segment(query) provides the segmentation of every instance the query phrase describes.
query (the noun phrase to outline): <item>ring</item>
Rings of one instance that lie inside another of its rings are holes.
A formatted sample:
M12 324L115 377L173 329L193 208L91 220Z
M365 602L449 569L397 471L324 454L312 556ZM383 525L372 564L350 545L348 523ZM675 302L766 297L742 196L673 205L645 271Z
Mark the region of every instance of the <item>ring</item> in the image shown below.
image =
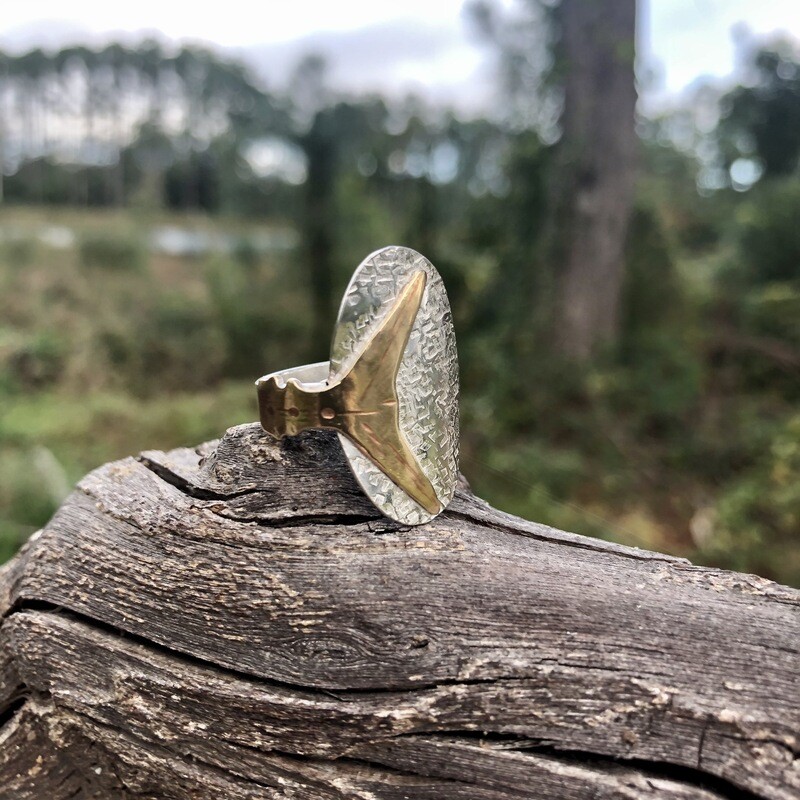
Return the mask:
M256 380L261 426L275 438L295 435L307 429L335 429L353 474L369 499L384 515L404 524L415 525L431 521L448 505L454 494L458 477L458 364L452 315L442 278L428 259L410 248L391 246L372 253L357 268L345 292L334 329L330 360L272 373Z

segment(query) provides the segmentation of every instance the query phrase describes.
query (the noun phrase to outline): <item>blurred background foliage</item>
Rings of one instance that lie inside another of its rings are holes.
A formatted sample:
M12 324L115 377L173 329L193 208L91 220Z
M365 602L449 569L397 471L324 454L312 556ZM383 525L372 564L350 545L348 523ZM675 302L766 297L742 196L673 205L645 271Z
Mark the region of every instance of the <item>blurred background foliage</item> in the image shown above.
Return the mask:
M454 310L462 366L463 470L477 492L501 508L548 524L800 584L800 65L796 42L749 42L741 84L728 91L698 93L694 101L656 118L633 117L633 41L614 56L619 86L599 89L569 61L587 19L569 19L571 2L559 5L520 2L512 12L475 2L467 12L475 31L497 55L497 87L508 113L470 120L414 97L344 96L328 85L326 63L312 55L298 65L289 92L270 92L239 63L198 47L171 48L153 41L0 56L0 562L50 517L76 479L102 462L147 449L197 444L256 416L252 380L263 372L325 357L336 303L352 270L367 253L388 243L403 243L428 255L444 276ZM594 103L631 108L630 119L604 119ZM627 143L623 152L592 155L593 140ZM633 11L610 23L624 44ZM610 211L585 212L579 198L601 198ZM588 293L570 295L567 273L573 268ZM618 271L598 276L603 252L611 252Z

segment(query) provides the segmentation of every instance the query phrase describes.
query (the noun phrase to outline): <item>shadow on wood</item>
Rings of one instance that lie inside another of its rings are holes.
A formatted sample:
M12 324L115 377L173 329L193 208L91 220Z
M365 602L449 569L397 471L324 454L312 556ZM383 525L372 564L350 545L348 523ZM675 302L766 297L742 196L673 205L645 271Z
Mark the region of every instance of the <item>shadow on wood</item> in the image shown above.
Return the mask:
M798 673L800 593L756 577L690 566L686 561L565 533L502 514L461 488L448 511L427 526L406 529L378 515L350 475L333 433L312 432L275 444L255 424L231 429L220 443L167 453L151 452L102 467L85 478L52 520L0 574L0 797L5 800L87 798L319 798L500 800L514 798L797 798L800 792Z

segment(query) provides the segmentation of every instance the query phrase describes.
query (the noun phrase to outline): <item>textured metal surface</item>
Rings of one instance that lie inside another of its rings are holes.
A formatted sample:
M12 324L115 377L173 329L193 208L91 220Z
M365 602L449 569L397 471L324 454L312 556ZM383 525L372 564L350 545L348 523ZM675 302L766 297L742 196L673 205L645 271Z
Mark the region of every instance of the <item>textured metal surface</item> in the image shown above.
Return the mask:
M446 506L453 497L458 474L458 366L452 315L443 282L433 265L421 254L405 247L387 247L368 256L357 269L345 293L335 328L331 352L331 381L346 373L361 350L370 333L392 306L399 292L417 270L423 270L428 277L422 303L406 346L397 379L400 428L421 469L433 486L442 505ZM356 477L365 492L382 512L393 519L410 524L424 523L433 517L404 492L344 436L340 434L341 443Z
M428 277L425 271L417 269L400 291L388 311L374 325L370 325L357 356L345 371L320 384L303 382L297 373L315 371L309 368L264 377L256 382L261 423L264 430L278 438L296 435L305 430L325 428L340 432L401 489L432 516L440 513L443 506L401 429L397 380L408 342L425 294Z

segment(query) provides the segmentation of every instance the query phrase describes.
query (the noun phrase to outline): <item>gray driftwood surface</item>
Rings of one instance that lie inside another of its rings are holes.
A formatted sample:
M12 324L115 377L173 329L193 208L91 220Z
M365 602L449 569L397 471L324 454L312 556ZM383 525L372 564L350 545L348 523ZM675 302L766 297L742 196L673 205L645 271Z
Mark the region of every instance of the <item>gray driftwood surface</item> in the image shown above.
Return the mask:
M430 525L406 529L381 517L360 493L332 436L315 432L275 445L253 425L231 429L220 443L169 452L150 452L102 467L85 478L52 520L0 574L0 797L6 800L88 798L288 798L439 799L502 800L514 798L797 798L800 794L798 682L799 593L757 577L692 566L685 561L564 533L497 512L462 487L450 508Z

